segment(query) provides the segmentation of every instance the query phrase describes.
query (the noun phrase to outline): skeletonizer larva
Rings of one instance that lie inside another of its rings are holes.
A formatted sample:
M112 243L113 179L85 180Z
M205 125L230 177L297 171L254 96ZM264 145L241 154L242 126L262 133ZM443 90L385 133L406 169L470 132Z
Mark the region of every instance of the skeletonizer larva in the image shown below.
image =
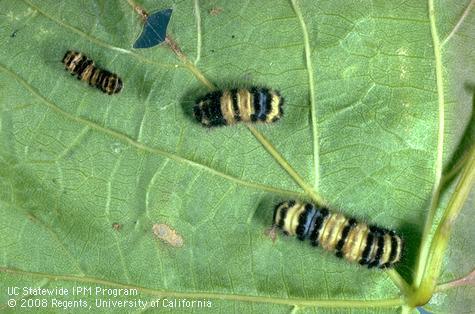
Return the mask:
M91 85L96 87L109 95L120 92L123 86L122 80L115 74L100 68L95 65L94 61L88 58L81 53L73 51L67 51L62 60L66 68L72 75L76 75L78 79L86 81Z
M239 89L221 90L211 92L202 97L197 99L194 108L194 116L203 126L210 127L227 125L231 125L240 121L247 122L260 122L270 123L279 120L283 114L283 98L278 91L272 89L260 87L252 87L248 89L243 88Z
M301 240L309 239L313 246L321 245L327 251L334 252L337 257L344 258L349 261L372 267L385 268L392 267L400 260L403 249L403 239L392 231L373 225L369 225L344 216L340 213L332 213L326 208L298 201L291 200L280 203L275 207L274 216L274 225L282 230L287 235L296 236Z

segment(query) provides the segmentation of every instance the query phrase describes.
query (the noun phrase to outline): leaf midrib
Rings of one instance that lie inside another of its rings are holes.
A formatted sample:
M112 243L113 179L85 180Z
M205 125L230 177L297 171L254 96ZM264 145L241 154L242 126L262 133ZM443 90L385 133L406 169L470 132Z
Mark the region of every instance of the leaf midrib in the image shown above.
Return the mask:
M298 5L295 0L291 0L292 6L296 14L302 29L306 67L308 75L309 92L310 102L310 118L312 129L313 151L313 162L314 184L314 188L317 189L319 185L320 175L320 158L319 135L316 118L317 117L315 95L315 89L314 70L311 59L311 55L310 42L307 27L305 21Z
M428 214L427 214L422 234L420 249L416 266L414 281L417 287L421 284L423 277L429 275L424 273L427 267L430 242L430 234L433 226L433 222L438 204L440 194L443 165L444 138L445 130L445 105L444 92L443 71L441 45L436 24L434 1L428 0L428 12L430 24L430 28L433 45L436 77L436 83L438 107L438 121L436 158L434 170L434 181Z

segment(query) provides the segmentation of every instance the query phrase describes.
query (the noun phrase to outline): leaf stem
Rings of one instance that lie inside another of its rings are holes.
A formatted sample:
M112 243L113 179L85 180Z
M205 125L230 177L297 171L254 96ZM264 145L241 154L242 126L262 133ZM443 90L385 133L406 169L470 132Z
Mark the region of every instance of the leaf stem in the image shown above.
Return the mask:
M464 167L468 160L468 152L465 152L463 155L447 173L445 173L442 179L442 183L440 184L444 185L448 183L455 177L459 174L462 168Z
M424 228L422 234L419 254L416 262L416 266L414 282L414 287L419 287L424 276L426 266L429 252L430 242L429 240L433 224L435 213L439 204L440 195L442 186L441 182L443 163L444 137L445 133L445 103L444 96L443 73L441 50L439 36L437 30L435 18L435 9L433 0L428 0L429 16L435 63L436 80L438 100L438 124L437 147L437 154L435 164L435 173L434 182L429 210L425 222Z
M424 276L420 286L418 287L417 292L411 299L411 304L420 305L425 304L430 298L435 290L437 280L440 274L443 259L448 243L454 223L460 212L475 182L475 145L473 145L469 152L469 161L462 171L460 178L448 204L447 208L435 233L429 252L427 263L424 268L425 270Z
M414 308L409 306L403 305L402 304L401 310L401 314L408 314L412 313Z
M412 292L413 294L413 289L401 276L395 269L388 269L386 272L393 282L399 289L402 293L402 294L406 296L411 294Z

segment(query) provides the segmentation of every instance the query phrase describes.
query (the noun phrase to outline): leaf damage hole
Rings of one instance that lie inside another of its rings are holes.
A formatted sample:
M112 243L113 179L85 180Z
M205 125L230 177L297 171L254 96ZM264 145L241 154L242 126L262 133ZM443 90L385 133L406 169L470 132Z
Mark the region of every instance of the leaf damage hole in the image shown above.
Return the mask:
M133 48L139 49L140 48L150 48L155 46L165 41L166 37L166 32L171 16L173 10L171 8L158 11L150 14L143 8L138 5L132 0L127 0L129 4L140 17L143 24L144 24L142 32L137 39L133 45Z
M152 229L154 236L169 244L174 247L182 247L184 243L183 239L174 229L169 226L165 224L153 224Z

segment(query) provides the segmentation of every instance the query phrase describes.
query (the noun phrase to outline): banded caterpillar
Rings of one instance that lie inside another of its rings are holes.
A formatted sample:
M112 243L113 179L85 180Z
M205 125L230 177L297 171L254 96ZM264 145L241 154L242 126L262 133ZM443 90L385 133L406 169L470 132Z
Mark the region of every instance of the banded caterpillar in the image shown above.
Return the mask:
M393 267L401 258L403 247L403 239L393 231L373 225L369 225L344 216L340 213L332 213L326 208L298 201L291 200L280 203L275 207L273 223L287 235L296 236L301 240L309 239L313 246L321 245L326 250L334 253L337 257L346 259L351 262L357 262L368 267L386 268Z
M208 127L231 125L241 121L244 122L259 122L270 123L279 120L283 114L283 98L278 91L272 89L260 87L252 87L248 89L245 88L213 91L197 99L194 108L194 116L203 126Z
M94 61L90 59L81 53L73 51L67 51L62 60L65 67L72 75L76 75L78 79L83 80L96 87L109 95L120 92L123 86L122 80L115 74L100 68L95 65Z

